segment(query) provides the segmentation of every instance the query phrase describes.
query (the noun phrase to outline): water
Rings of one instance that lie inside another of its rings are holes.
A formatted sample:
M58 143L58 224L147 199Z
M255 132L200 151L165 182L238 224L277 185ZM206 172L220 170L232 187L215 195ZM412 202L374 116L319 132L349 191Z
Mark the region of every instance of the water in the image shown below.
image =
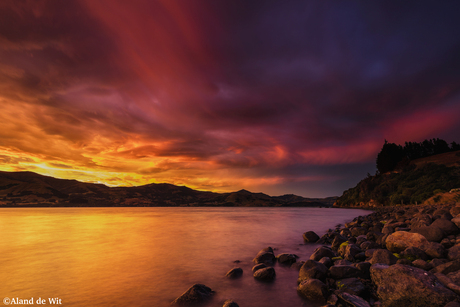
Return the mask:
M44 299L49 306L48 298L60 299L63 306L169 306L171 302L195 283L202 283L212 288L217 293L207 306L221 306L225 300L231 298L241 306L317 306L299 297L296 292L298 272L283 266L275 265L277 276L273 283L261 283L251 276L252 260L260 249L270 246L277 249L274 253L295 253L303 260L307 260L317 245L303 245L302 232L312 230L321 235L337 224L346 222L359 215L366 215L370 211L343 209L298 208L47 208L33 209L0 209L0 300L5 297L31 300ZM226 272L237 266L243 268L244 274L240 279L230 280L225 277Z

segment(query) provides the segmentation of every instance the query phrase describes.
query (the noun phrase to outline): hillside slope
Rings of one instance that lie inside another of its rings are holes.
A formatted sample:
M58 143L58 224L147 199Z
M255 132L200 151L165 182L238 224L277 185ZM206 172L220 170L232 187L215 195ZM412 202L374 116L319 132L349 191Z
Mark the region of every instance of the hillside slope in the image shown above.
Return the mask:
M365 207L388 206L414 204L419 204L423 203L429 199L441 201L441 198L434 197L439 194L447 193L453 189L460 188L460 151L441 154L414 160L403 167L392 172L387 173L374 176L369 176L358 183L356 187L347 190L339 197L334 205L336 207ZM459 201L454 194L453 198L448 198L452 201Z

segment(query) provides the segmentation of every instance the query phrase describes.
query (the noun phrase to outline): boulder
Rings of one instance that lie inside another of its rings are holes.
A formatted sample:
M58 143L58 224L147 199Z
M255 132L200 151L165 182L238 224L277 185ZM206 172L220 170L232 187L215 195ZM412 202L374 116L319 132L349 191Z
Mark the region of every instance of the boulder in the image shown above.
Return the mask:
M413 307L420 307L424 306L437 307L444 307L445 304L455 299L457 295L440 283L434 275L421 269L405 265L397 264L391 266L379 264L375 264L371 266L371 279L377 287L377 294L382 301L384 306L389 307L398 307L402 306Z
M276 259L273 249L271 247L267 247L269 248L262 249L253 260L256 264L260 263L264 263L268 265L271 265L275 263Z
M332 258L336 257L336 253L331 249L327 247L323 246L319 247L318 247L310 257L310 260L319 261L321 258L326 257Z
M305 280L310 279L317 279L322 281L325 282L327 277L327 271L328 271L327 267L323 264L319 262L312 260L307 260L303 265L300 270L299 273L298 283L300 283Z
M324 257L320 259L319 262L323 264L328 268L332 266L333 264L332 260L330 260L332 259L328 257Z
M452 222L458 227L460 227L460 215L456 215L458 216L454 216L454 218L450 221ZM459 209L460 209L460 207L454 207Z
M422 270L428 271L433 268L432 267L431 264L421 259L416 259L410 264L413 266L417 268L424 269ZM405 263L401 263L399 264L403 264Z
M396 263L398 259L389 251L385 249L378 249L373 253L372 258L369 262L372 264L380 263L389 265L396 264Z
M417 259L421 259L427 261L428 259L428 257L424 251L419 248L415 247L408 247L408 248L401 252L400 255L403 258L413 261Z
M341 235L337 235L332 242L331 247L334 251L337 251L342 243L346 242L347 240L347 238Z
M349 261L354 261L356 255L362 252L360 248L357 245L353 244L348 244L345 249L344 258Z
M290 268L295 270L300 271L301 268L305 262L306 261L300 261L293 263L290 267Z
M454 218L458 215L460 214L460 206L455 206L450 209L450 213Z
M212 289L202 284L195 284L191 287L185 292L180 296L173 301L172 304L180 304L178 305L187 304L192 304L201 303L212 297L213 296L215 292L211 290Z
M443 231L445 236L451 235L455 235L459 233L460 231L460 230L456 225L456 224L447 219L441 218L436 220L429 226L441 228L440 229Z
M347 292L348 293L354 295L361 296L366 290L366 288L364 284L357 278L347 278L345 279L337 280L336 282L336 286L339 291Z
M237 267L232 269L228 272L227 271L226 277L231 278L237 278L242 276L243 274L243 270L241 268Z
M366 279L370 279L370 271L371 263L367 262L359 262L354 265L360 272L360 277Z
M422 247L422 249L429 257L434 258L445 258L447 252L443 246L439 243L435 242L429 242L429 243Z
M338 293L339 301L345 303L346 306L359 307L370 307L370 304L362 298L358 296L350 294L346 292L341 292L343 293Z
M263 281L272 281L276 277L276 273L274 268L272 267L264 267L266 268L262 268L254 272L253 277L258 280Z
M343 279L353 277L359 277L361 273L359 269L351 265L335 265L331 267L330 266L329 270L331 277L335 279Z
M361 235L366 235L368 231L369 230L363 227L353 227L351 230L351 235L355 237L357 237Z
M417 233L423 235L428 241L433 242L439 242L443 239L444 235L444 233L442 229L438 227L431 225L429 226L423 226L418 228L414 228L410 231L413 233Z
M429 271L432 273L442 273L442 274L446 275L452 272L455 272L460 270L460 260L454 260L456 261L451 261L437 266L431 270Z
M303 234L303 238L306 243L313 243L317 242L320 238L315 232L311 231L308 231Z
M460 245L455 245L448 250L448 254L447 258L450 260L455 260L460 259Z
M292 254L284 253L279 255L275 258L277 258L279 263L287 265L291 265L297 261L298 256L294 254Z
M237 303L232 300L226 300L223 305L223 307L239 307L239 305Z
M258 263L260 264L255 264L257 265L253 266L252 271L253 273L260 269L268 267L267 266L267 265L263 263Z
M325 303L328 295L328 287L321 281L317 279L307 279L309 280L304 280L298 285L297 290L300 295L309 300L321 303Z
M420 248L428 243L427 239L422 235L417 233L413 233L401 231L390 234L386 239L385 243L387 249L394 253L399 253L407 248L412 246Z

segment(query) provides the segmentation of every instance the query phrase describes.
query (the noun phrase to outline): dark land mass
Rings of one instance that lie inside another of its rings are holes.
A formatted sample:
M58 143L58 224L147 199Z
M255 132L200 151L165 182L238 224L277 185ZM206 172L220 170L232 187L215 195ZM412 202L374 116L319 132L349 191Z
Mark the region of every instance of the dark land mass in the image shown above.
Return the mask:
M187 187L163 183L159 184L150 184L133 187L109 187L102 184L86 183L73 180L59 179L30 172L0 172L0 206L5 207L139 207L170 207L187 206L194 207L203 206L218 207L222 206L235 207L331 207L335 201L337 197L321 198L306 198L294 195L286 195L273 197L262 193L253 193L245 190L229 193L217 193L193 190Z
M336 207L349 207L362 208L371 207L413 205L444 203L460 203L460 151L454 151L411 160L406 160L402 161L391 171L373 176L369 176L358 183L356 187L347 190L339 197L334 205Z

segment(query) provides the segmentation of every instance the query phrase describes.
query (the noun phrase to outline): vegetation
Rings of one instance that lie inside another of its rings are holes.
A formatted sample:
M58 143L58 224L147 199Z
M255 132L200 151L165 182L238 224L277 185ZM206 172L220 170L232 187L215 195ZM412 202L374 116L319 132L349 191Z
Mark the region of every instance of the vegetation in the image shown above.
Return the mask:
M380 174L386 173L392 171L398 167L401 167L405 165L411 160L417 159L434 155L445 153L447 152L460 150L460 144L453 142L449 145L446 141L438 138L429 140L425 140L419 143L415 142L405 142L405 147L392 143L390 143L386 140L380 152L377 156L376 163L377 169Z
M342 196L337 199L337 205L343 207L353 206L362 203L366 204L372 201L380 205L388 206L414 204L419 204L438 193L443 192L447 192L452 189L460 187L460 167L448 167L444 165L431 163L420 167L410 164L397 173L378 174L374 176L369 176L361 181L357 186L344 192Z

